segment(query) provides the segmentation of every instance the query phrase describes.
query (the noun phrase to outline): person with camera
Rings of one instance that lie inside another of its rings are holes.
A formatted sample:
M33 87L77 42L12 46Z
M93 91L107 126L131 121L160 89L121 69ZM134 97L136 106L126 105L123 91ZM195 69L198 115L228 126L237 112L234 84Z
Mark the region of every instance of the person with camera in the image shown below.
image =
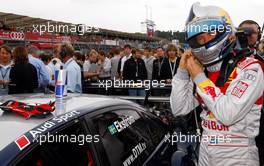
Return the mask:
M182 54L178 71L172 81L172 90L170 100L172 111L175 116L186 115L199 105L203 108L201 115L203 132L200 143L199 158L199 165L203 166L212 165L216 166L246 165L259 166L258 150L255 143L255 138L259 132L259 126L264 88L264 78L263 74L262 63L253 57L246 56L243 52L235 49L236 43L236 39L234 36L234 29L231 19L226 11L216 6L202 6L198 3L194 3L192 7L186 23L186 27L187 41L191 49ZM192 28L199 26L208 28L202 29Z
M244 37L244 42L243 44L241 40L241 45L249 49L253 52L254 56L254 57L258 59L264 63L264 52L260 47L263 43L263 41L261 41L261 37L262 33L261 32L261 28L257 22L253 20L246 20L242 22L241 22L239 26L239 29L243 31L241 32L244 32L242 38ZM259 152L260 162L262 166L264 163L264 127L263 129L264 122L264 118L263 105L262 107L262 112L260 126L260 131L258 136L256 139L257 147L259 148Z
M256 58L263 62L264 62L264 53L260 48L261 44L262 45L261 41L262 33L261 28L257 22L253 20L243 20L245 21L241 22L238 28L237 36L242 49L247 49L252 52L255 57Z
M261 29L258 23L252 20L246 20L242 22L241 22L238 28L239 30L243 30L241 31L243 32L246 39L246 44L245 42L246 46L247 46L252 49L257 49L257 45L259 44L261 37Z

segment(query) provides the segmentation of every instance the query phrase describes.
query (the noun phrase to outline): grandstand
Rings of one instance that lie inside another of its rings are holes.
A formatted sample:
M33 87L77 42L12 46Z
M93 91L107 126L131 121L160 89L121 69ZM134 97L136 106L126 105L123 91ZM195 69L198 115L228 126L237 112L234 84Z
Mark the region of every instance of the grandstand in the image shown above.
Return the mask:
M44 33L42 34L34 32L34 28L33 25L44 25L48 23L48 22L52 25L58 25L79 26L84 24L73 24L64 22L32 17L10 13L6 13L0 12L0 43L7 43L11 46L15 46L19 44L24 44L26 45L30 43L44 49L50 49L56 47L59 43L64 42L70 42L78 49L89 49L93 48L100 49L109 49L113 47L120 46L122 47L126 42L136 47L144 47L144 45L148 45L153 46L157 45L161 38L154 37L148 38L146 34L136 33L129 33L111 30L99 28L99 32L91 32L85 33L81 35L77 32Z

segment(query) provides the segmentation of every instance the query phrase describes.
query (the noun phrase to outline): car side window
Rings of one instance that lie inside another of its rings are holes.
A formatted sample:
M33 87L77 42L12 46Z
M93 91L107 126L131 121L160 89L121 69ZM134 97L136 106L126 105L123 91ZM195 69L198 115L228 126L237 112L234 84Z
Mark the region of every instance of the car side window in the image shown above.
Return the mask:
M151 138L151 139L153 142L154 146L156 146L161 142L164 137L168 132L168 130L166 126L159 120L156 118L152 117L152 116L142 112L142 114L144 118L144 122L145 126L144 127L140 126L139 127L142 132L147 133L148 133Z
M153 151L155 147L154 147L150 137L145 133L137 129L139 125L143 128L145 125L142 118L137 111L131 110L127 110L123 109L125 110L120 110L110 111L96 116L92 118L92 120L96 130L100 136L109 161L112 166L142 165L146 159L150 156Z
M57 132L52 136L49 137L50 140L40 145L40 144L28 153L17 165L22 166L36 165L45 166L56 165L75 166L90 165L88 166L94 165L93 153L85 140L85 133L79 122L76 123Z

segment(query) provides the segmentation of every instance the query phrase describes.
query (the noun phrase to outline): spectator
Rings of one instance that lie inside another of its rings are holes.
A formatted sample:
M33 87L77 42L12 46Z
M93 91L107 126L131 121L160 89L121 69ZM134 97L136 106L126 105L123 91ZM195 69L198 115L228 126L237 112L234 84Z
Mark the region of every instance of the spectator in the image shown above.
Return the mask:
M124 48L121 48L120 51L120 59L119 59L117 71L119 75L120 80L122 76L121 75L121 65L122 59L124 56Z
M152 80L153 65L153 61L156 59L152 56L152 52L151 48L147 47L144 49L144 60L147 71L147 78L148 80Z
M115 48L114 52L113 50L113 58L111 58L111 79L114 80L114 78L117 79L119 78L118 67L119 61L121 57L120 52L118 48Z
M152 52L154 53L152 53L154 58L157 59L158 58L157 51L158 50L153 50Z
M73 56L74 59L77 63L81 69L82 72L83 70L83 65L85 60L85 56L79 51L75 51L74 54L74 58Z
M105 80L110 79L111 62L109 58L107 58L105 52L103 51L99 51L99 55L98 57L99 61L98 62L100 70L100 73L99 77L101 80Z
M9 78L12 61L11 63L11 49L7 46L5 46L5 45L0 48L0 73L1 71L0 80L0 96L8 94L8 90Z
M55 70L49 65L52 58L52 56L46 53L42 53L39 57L45 65L48 72L49 73L51 82L54 82L54 76L55 74L53 70Z
M79 51L75 51L74 54L74 59L77 63L79 66L81 70L81 76L82 86L84 83L84 77L83 66L85 59L85 55L84 55Z
M127 43L124 47L124 53L123 51L124 55L124 56L121 60L121 66L120 70L121 76L122 78L123 72L123 68L126 61L131 58L132 54L131 53L131 46L128 44Z
M53 55L53 59L50 61L49 66L51 66L51 68L53 68L53 71L55 75L55 70L59 70L62 65L63 67L62 61L61 63L59 52L59 48L55 48L54 51Z
M99 67L97 63L98 59L98 52L94 50L91 50L89 54L88 60L85 61L83 66L84 78L87 78L91 80L91 82L96 82L98 81L98 77L100 73L99 71Z
M166 83L171 83L171 81L173 77L176 73L179 65L180 58L177 58L177 49L175 45L171 44L172 45L169 45L166 52L168 57L169 58L165 58L162 65L161 66L160 75L160 79L165 80L166 80Z
M52 71L52 74L53 76L51 80L50 85L56 86L55 85L55 78L54 80L55 76L54 78L55 74L55 71L60 69L61 66L63 66L62 61L61 63L59 52L59 48L57 48L59 47L55 48L53 53L53 57L49 63L48 65L50 69L51 67Z
M14 63L10 71L10 75L9 94L29 93L33 93L34 88L38 88L38 82L37 71L35 67L31 64L29 62L28 54L26 49L24 47L20 46L19 46L15 48L13 53Z
M30 55L38 59L40 59L40 56L41 52L36 46L32 45L28 46L28 51Z
M129 59L125 62L124 66L123 75L123 79L126 80L137 82L137 80L141 80L142 81L147 79L147 71L145 65L144 60L142 60L142 51L138 49L135 49L135 54ZM129 89L128 91L130 96L145 96L145 90L143 89Z
M68 70L67 71L67 91L74 93L80 93L82 92L81 75L81 70L79 66L73 58L74 52L74 48L69 44L64 44L60 46L60 53L61 60L64 64L64 69Z
M110 59L112 59L114 56L114 49L111 49L106 57Z
M153 66L152 79L155 80L160 80L160 75L161 67L163 63L165 58L164 55L164 51L162 47L158 47L157 50L156 55L157 53L157 57L153 62Z
M34 46L30 46L28 49L29 55L28 54L29 63L30 63L36 68L37 72L39 87L38 85L39 89L38 88L37 92L44 92L45 88L49 85L50 81L50 75L46 68L44 63L39 59L39 50L38 48Z

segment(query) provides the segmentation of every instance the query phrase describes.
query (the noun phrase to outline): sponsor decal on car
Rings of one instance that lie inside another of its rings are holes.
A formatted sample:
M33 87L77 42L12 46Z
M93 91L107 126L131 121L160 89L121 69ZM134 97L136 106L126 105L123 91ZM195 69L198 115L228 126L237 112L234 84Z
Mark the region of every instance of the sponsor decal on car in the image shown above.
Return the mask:
M108 127L109 132L113 135L114 134L117 132L121 132L122 131L131 125L136 121L134 117L132 116L128 116L124 118L123 117L121 121L117 121L113 122L113 124L109 126Z
M31 137L35 138L39 135L46 131L51 129L55 126L61 123L67 122L69 120L75 117L75 116L80 114L81 113L77 111L74 111L67 113L57 117L55 117L52 119L39 126L38 127L31 130L28 132L33 136Z
M108 129L111 134L112 135L113 135L117 132L118 132L114 125L113 124L109 126L108 125Z
M30 143L29 139L24 135L21 136L17 139L15 141L16 144L20 150L22 150L27 147Z
M146 144L147 143L143 142L138 144L132 149L132 154L129 155L129 156L123 163L124 166L128 166L132 164L140 155L146 148Z

